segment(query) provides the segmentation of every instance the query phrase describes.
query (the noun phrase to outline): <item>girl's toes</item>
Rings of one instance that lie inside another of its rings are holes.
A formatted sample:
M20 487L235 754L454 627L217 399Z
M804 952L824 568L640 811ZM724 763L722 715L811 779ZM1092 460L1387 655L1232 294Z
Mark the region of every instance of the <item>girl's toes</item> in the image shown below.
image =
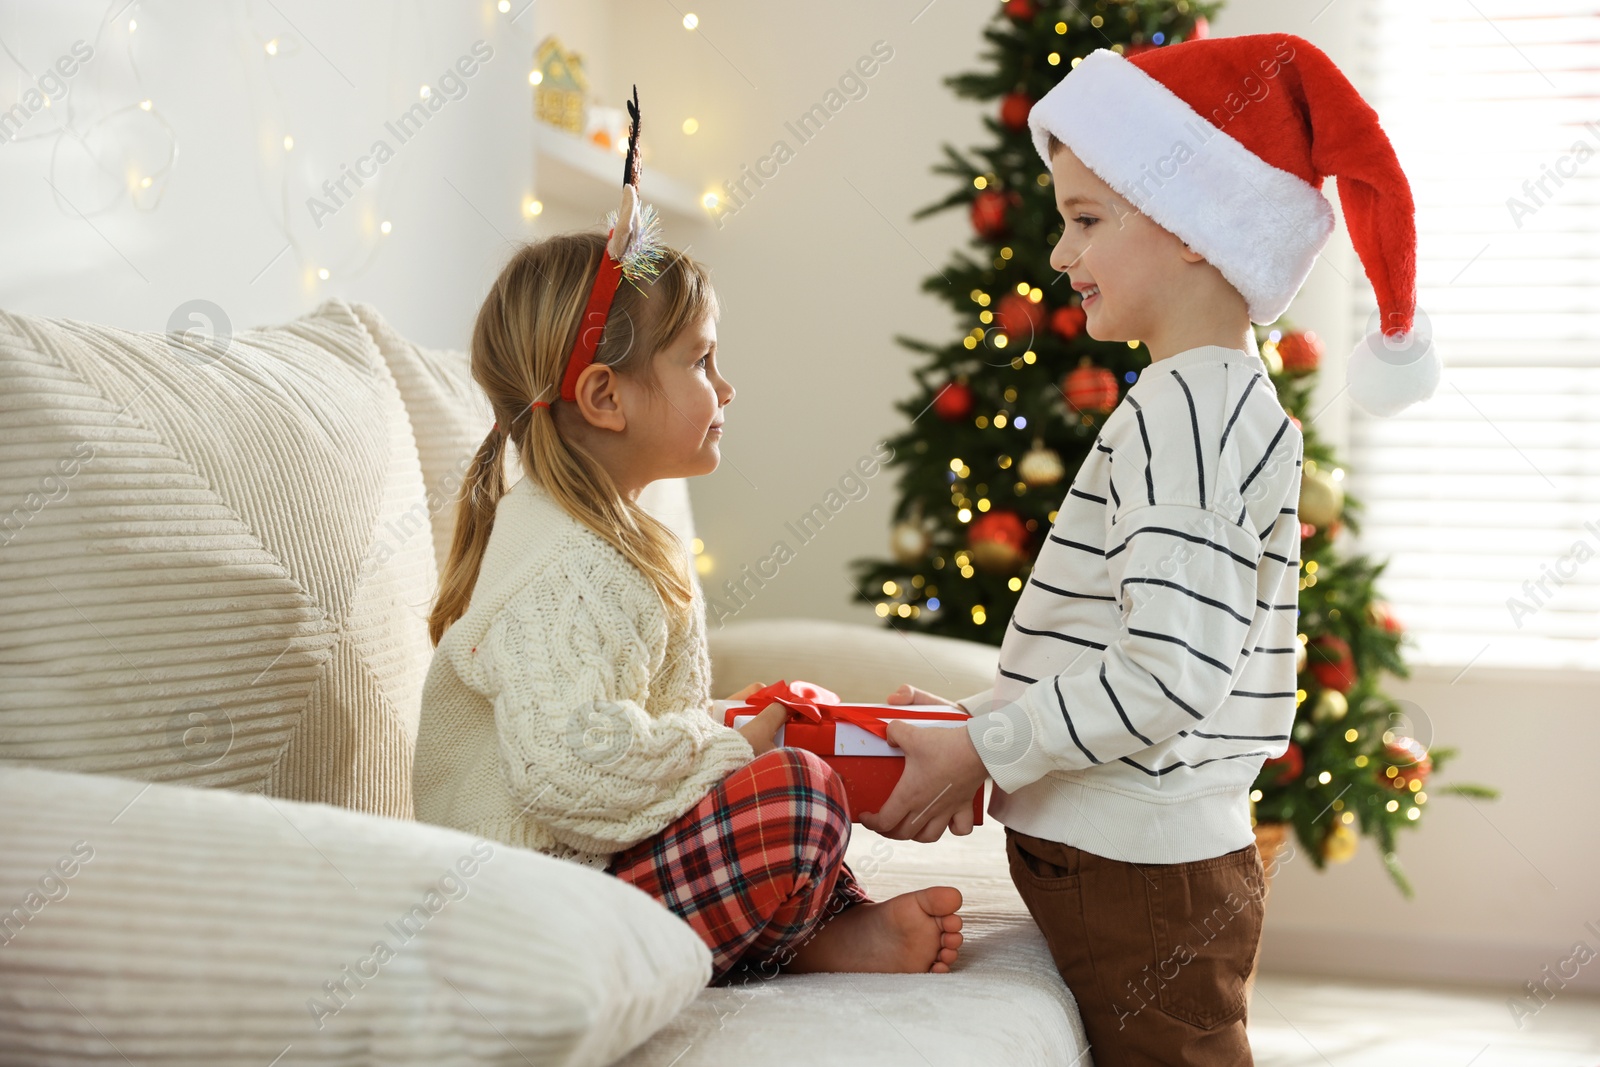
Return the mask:
M932 973L949 973L950 968L945 964L941 962L935 962L930 969Z
M962 934L958 933L945 933L941 935L941 942L943 947L951 949L957 949L963 942L964 938Z
M940 917L942 929L947 932L954 932L960 930L963 924L962 917L957 913L952 913Z
M961 893L955 887L941 886L927 887L920 893L923 909L929 914L945 920L959 909L963 899Z
M939 951L937 961L948 965L954 962L958 955L957 949L952 948L944 948Z

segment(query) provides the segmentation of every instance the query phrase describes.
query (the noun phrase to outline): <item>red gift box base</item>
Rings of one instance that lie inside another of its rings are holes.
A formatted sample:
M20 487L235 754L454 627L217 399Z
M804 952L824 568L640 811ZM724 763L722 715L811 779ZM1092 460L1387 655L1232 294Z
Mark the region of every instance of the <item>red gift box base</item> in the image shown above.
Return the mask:
M836 755L822 757L840 776L847 792L850 820L859 824L861 812L878 812L888 800L904 769L904 760L877 756L843 756ZM984 786L980 784L973 797L972 809L974 825L982 825L983 819Z

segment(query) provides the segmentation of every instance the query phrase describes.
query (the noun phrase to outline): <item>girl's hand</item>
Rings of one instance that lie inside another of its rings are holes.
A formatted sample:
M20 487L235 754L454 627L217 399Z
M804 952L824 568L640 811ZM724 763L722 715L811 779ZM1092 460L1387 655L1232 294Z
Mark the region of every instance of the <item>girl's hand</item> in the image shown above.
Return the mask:
M910 705L935 704L961 708L959 704L946 698L931 694L907 684L903 684L888 696L887 704Z
M734 700L742 700L762 688L762 683L758 682L754 682L735 693L731 694L727 699Z
M736 728L750 742L755 756L759 756L776 748L774 735L787 719L789 709L783 704L775 702L770 704L753 718Z

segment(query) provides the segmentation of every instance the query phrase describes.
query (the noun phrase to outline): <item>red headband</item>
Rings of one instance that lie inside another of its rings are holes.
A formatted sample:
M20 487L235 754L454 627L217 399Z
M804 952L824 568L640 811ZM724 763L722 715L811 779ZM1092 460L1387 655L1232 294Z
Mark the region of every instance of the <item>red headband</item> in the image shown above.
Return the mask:
M561 399L571 402L575 400L576 381L583 370L592 363L606 323L612 303L622 275L622 263L611 255L609 241L615 230L613 226L607 241L578 331L577 337L563 376L560 393ZM548 406L548 401L536 401L535 406Z
M561 382L560 398L571 403L576 400L576 383L583 370L593 363L617 289L625 272L633 279L654 276L661 255L655 212L647 206L641 212L638 199L640 119L637 86L627 106L631 121L629 139L624 163L622 208L614 212L615 224L611 227ZM624 228L625 239L620 254L613 254L612 244L619 226ZM529 407L551 407L549 400L535 400Z

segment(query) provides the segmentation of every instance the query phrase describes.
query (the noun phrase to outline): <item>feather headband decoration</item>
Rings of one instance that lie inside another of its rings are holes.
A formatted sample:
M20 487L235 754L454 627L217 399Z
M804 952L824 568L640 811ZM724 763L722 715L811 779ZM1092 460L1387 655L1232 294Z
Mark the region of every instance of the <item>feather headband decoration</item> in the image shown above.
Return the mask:
M637 89L635 84L632 100L626 102L630 120L630 131L624 166L624 196L622 208L608 213L606 221L613 237L610 249L621 265L623 276L635 283L657 276L664 253L660 219L653 205L641 205L637 192L642 170L639 145L642 128ZM617 224L624 211L628 214L629 223L620 242L616 238ZM630 187L635 195L627 195Z
M575 401L577 377L592 363L603 333L618 283L625 276L635 285L658 274L665 251L662 245L660 221L653 206L646 205L641 209L638 184L641 171L639 153L641 121L637 89L634 85L632 99L628 104L631 126L624 166L621 207L607 216L608 238L562 381L560 398L569 402ZM535 406L548 406L547 402L536 401Z

